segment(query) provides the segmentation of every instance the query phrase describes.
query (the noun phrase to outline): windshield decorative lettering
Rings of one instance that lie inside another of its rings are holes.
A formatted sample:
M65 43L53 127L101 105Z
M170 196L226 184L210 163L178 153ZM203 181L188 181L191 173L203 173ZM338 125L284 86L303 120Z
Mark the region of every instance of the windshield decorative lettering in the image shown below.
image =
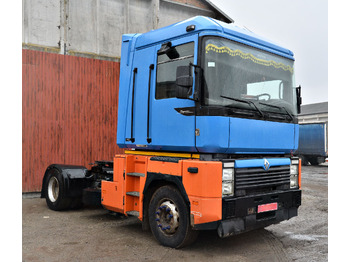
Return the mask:
M249 53L245 53L238 49L234 50L233 50L226 46L219 47L213 44L208 44L205 49L207 54L211 51L218 53L225 53L231 56L238 56L242 58L243 59L248 59L255 63L266 66L273 66L276 68L280 68L286 71L291 71L289 72L293 73L293 69L291 66L283 64L284 63L278 63L272 60L268 60L260 59L254 56L253 54Z

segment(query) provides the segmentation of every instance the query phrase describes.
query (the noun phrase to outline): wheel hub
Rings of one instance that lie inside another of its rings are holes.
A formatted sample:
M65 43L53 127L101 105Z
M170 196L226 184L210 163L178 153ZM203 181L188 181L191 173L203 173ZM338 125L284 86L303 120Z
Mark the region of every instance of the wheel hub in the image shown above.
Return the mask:
M59 183L56 177L54 177L54 176L50 178L48 185L48 196L51 202L56 202L58 198L59 194Z
M176 231L179 225L179 215L178 210L175 204L168 200L162 202L161 203L155 213L156 215L156 220L158 228L165 234L174 234Z

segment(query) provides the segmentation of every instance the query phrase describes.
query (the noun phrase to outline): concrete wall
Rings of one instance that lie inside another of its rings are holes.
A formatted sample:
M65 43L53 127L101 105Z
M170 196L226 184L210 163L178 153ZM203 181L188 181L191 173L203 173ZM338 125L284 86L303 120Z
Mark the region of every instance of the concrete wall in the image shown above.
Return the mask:
M57 27L60 25L60 1L56 0L22 0L22 35L23 43L30 43L44 46L53 47L58 47L58 43L60 40L60 28Z
M91 57L101 59L116 60L120 57L121 39L123 33L142 33L157 28L169 25L176 22L198 15L203 15L213 17L221 17L218 13L204 1L200 0L190 0L192 1L178 0L174 1L168 0L22 0L23 5L23 30L22 35L24 48L74 55Z
M190 7L186 4L179 3L174 1L164 1L160 1L159 21L158 28L166 26L180 21L189 18L199 15L213 17L215 17L215 13L213 11L206 9L193 6Z

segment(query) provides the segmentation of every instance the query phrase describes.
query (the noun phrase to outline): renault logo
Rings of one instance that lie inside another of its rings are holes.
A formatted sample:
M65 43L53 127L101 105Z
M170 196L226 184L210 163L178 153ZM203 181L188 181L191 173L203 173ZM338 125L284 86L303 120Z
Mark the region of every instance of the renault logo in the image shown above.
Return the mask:
M269 169L270 165L270 164L267 159L264 159L264 169L267 170Z

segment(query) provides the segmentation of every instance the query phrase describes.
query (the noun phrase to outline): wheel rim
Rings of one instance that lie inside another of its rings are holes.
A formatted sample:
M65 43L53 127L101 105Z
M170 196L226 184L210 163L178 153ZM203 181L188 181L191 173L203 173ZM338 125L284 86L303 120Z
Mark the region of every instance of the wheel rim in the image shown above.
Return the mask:
M156 219L157 225L160 231L165 234L168 235L173 235L177 231L179 224L179 215L177 206L170 200L162 200L155 213L156 215Z
M56 177L51 177L49 181L48 188L48 196L51 202L56 202L58 198L59 194L59 183Z

